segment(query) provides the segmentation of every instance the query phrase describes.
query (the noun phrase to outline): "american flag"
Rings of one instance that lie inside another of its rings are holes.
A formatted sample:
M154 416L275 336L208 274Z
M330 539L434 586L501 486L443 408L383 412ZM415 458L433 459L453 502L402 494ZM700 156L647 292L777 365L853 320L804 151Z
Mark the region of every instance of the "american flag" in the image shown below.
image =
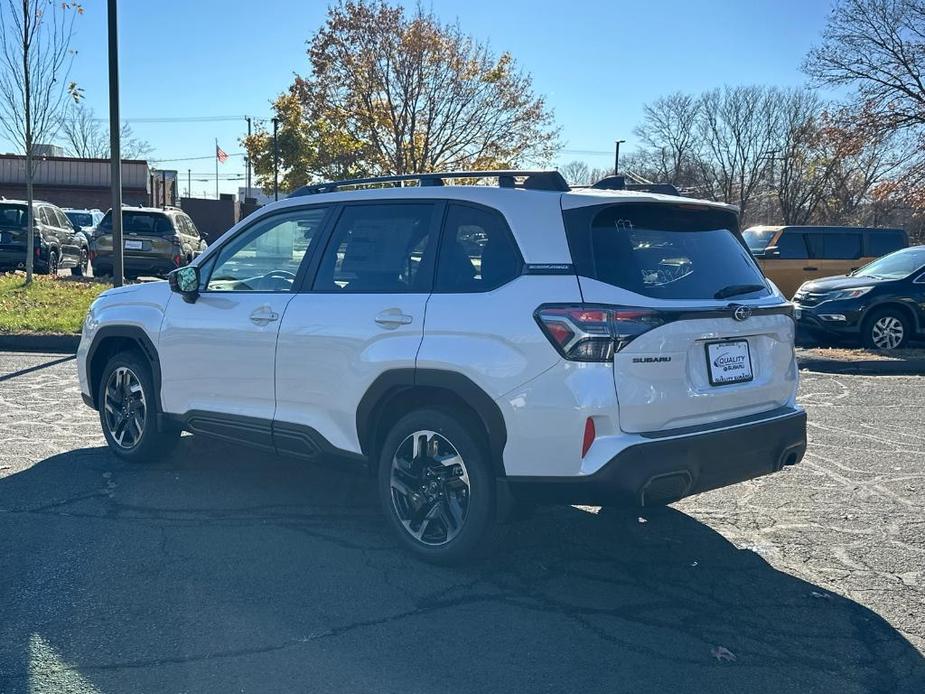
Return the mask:
M220 163L224 163L228 159L228 155L216 144L216 158Z

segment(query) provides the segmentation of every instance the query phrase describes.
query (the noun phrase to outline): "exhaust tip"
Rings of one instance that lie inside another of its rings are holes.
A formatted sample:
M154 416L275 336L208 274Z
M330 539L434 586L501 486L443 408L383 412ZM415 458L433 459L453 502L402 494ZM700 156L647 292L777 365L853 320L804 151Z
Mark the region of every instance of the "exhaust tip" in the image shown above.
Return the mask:
M653 505L662 505L676 501L688 495L693 481L690 473L686 470L677 470L650 478L642 487L639 500L640 506Z

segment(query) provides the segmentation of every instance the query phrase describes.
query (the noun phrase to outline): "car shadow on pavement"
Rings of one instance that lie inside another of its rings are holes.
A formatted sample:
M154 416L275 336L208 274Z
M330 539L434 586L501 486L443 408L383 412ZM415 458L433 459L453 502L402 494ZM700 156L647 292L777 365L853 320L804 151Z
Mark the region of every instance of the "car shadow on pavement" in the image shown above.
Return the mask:
M52 457L0 481L0 686L3 693L166 691L217 692L360 691L395 692L490 691L663 691L838 692L923 691L923 656L881 617L857 603L778 570L753 551L736 547L708 526L672 508L645 511L645 523L633 512L590 512L574 508L545 509L511 526L494 557L455 569L424 564L400 552L380 516L371 479L334 461L313 465L188 436L172 459L152 465L126 465L103 448L81 449Z

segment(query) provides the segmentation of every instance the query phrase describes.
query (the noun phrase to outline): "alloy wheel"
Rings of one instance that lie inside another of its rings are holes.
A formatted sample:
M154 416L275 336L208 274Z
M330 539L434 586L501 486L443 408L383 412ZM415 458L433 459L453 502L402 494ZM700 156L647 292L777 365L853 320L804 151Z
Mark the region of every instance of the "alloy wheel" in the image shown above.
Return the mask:
M904 326L898 318L888 315L880 318L874 323L871 329L871 339L876 346L881 349L894 349L900 345L904 336Z
M115 369L110 376L106 386L104 397L104 412L105 422L112 439L119 447L128 450L138 445L144 433L146 414L146 402L143 388L137 376L130 368L122 366Z
M395 513L407 532L415 539L425 545L434 546L444 545L454 539L463 528L469 508L470 492L469 476L464 461L455 446L444 436L433 431L421 430L406 437L398 447L392 461L390 482L392 503Z

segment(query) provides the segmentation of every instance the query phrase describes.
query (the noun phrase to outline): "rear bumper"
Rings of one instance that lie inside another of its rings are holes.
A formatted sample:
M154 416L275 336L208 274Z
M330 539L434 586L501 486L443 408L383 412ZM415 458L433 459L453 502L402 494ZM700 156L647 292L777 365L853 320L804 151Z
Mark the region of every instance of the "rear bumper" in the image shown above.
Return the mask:
M26 260L26 254L25 247L20 248L8 248L0 249L0 270L8 270L21 269L25 268ZM45 247L39 246L39 254L34 256L34 265L36 269L43 269L47 268L48 255Z
M178 267L172 258L168 258L161 256L135 256L125 255L123 259L124 271L136 274L144 274L159 275L166 274ZM99 255L94 256L92 263L95 275L112 275L113 256L109 254Z
M621 451L595 473L581 477L507 477L509 488L515 498L550 503L601 505L662 505L692 495L779 471L782 467L800 462L806 450L806 413L800 409L788 408L774 417L722 429L655 438L635 444Z

